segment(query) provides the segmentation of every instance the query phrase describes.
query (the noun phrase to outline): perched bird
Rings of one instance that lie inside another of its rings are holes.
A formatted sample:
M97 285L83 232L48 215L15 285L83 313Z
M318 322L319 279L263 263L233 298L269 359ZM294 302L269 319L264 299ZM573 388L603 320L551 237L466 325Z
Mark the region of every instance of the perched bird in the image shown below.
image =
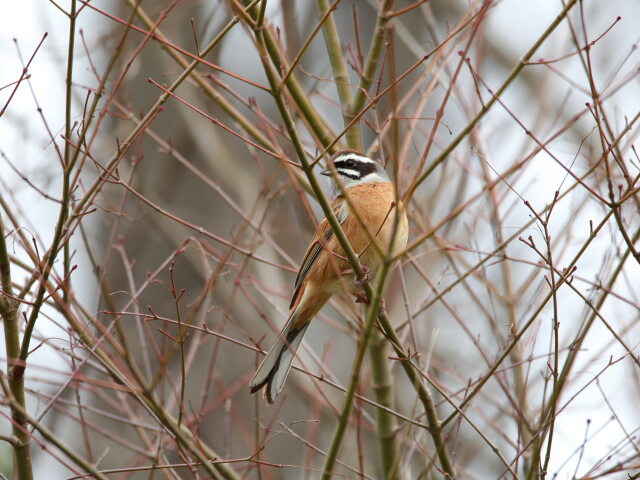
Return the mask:
M321 173L330 176L334 190L338 196L332 203L332 209L346 236L364 268L368 269L367 273L373 278L381 262L380 252L387 252L393 240L392 256L401 251L407 244L408 227L406 213L402 205L397 202L394 186L383 167L374 160L355 151L345 150L335 154L332 159L335 172L329 169ZM272 403L283 387L296 352L311 321L332 295L347 291L357 297L362 297L363 290L326 218L320 223L302 261L295 283L288 321L251 380L249 386L252 394L266 386L264 393L267 402Z

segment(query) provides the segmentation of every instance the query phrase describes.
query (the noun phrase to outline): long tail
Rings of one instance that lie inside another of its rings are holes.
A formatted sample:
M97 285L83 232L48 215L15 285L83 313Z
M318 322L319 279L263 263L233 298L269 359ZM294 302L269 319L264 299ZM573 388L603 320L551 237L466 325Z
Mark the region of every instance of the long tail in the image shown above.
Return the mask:
M254 393L266 386L264 394L268 404L273 402L282 389L292 364L295 354L310 323L306 322L302 325L292 329L299 309L295 309L292 313L289 319L279 335L275 343L271 348L251 380L249 384L250 392Z

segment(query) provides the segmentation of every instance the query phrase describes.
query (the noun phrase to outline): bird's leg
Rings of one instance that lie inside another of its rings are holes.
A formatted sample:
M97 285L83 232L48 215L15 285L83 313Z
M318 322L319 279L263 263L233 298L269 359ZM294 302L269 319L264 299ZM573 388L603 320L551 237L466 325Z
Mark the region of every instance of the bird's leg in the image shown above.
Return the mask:
M361 290L365 284L369 283L370 279L369 274L369 268L363 265L361 265L362 278L360 279L356 278L354 284L357 290ZM368 306L370 303L368 296L364 293L359 292L354 294L356 303L362 303Z
M369 299L366 294L362 293L356 293L355 295L354 293L355 301L356 303L360 303L364 304L368 306L370 304Z
M357 303L362 303L369 307L370 303L369 299L365 294L361 293L354 294L356 304ZM381 318L386 315L386 306L385 301L381 298L379 305L377 316L377 318Z
M360 279L356 279L355 284L356 287L359 288L363 287L365 284L369 283L370 279L369 274L369 268L363 265L361 265L362 278Z

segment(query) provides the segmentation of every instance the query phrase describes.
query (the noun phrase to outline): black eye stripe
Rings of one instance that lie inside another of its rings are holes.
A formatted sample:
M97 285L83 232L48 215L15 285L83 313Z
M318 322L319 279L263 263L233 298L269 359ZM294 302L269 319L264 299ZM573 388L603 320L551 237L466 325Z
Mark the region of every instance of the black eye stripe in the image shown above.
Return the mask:
M378 167L377 163L361 161L359 158L349 157L342 157L334 161L334 166L341 176L354 180L359 180L377 171Z
M355 167L358 163L351 158L347 158L345 159L341 159L335 162L334 165L338 168L345 168L343 167L351 168Z

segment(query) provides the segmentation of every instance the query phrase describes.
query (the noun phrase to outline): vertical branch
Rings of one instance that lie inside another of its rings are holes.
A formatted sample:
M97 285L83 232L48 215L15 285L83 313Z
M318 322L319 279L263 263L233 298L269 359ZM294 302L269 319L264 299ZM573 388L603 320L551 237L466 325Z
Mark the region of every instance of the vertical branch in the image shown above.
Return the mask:
M544 430L539 434L543 436L546 430L551 424L551 415L555 415L555 407L572 373L578 355L582 350L583 343L595 320L599 318L599 314L605 302L613 290L613 286L622 272L625 264L632 252L627 248L620 256L618 263L613 270L607 283L600 288L601 295L596 301L592 302L592 312L586 320L572 343L563 366L557 374L557 379L550 398L542 411L543 412L540 428ZM632 240L635 244L640 238L640 227L634 233ZM607 217L611 216L611 211Z
M390 86L389 99L391 107L390 115L388 119L390 126L390 147L388 152L391 160L394 178L396 179L396 190L399 190L399 154L400 156L399 141L398 118L400 107L398 101L398 86L396 80L397 76L396 69L395 36L395 30L392 23L387 27L388 37L388 52L389 58L387 71L388 73L388 83Z
M551 246L551 239L548 228L548 223L552 210L550 209L543 224L547 253L547 263L549 267L549 282L553 295L552 303L553 307L552 329L553 333L553 348L552 383L552 400L550 404L549 419L549 425L547 445L544 462L540 473L544 478L548 469L551 454L556 415L557 405L559 398L557 394L558 373L559 365L559 325L558 310L557 287L556 275ZM556 191L554 201L554 205L560 192ZM535 468L532 463L531 470Z
M87 478L90 473L92 478L100 480L108 480L107 476L103 474L81 456L77 454L66 445L57 434L47 428L39 421L28 414L22 403L18 402L15 397L11 397L12 393L10 387L8 390L3 378L0 374L0 389L6 395L11 407L41 434L43 438L62 452L76 464L84 469L88 474L82 477ZM23 476L21 471L18 468L18 479L23 480L27 478L32 478L30 470L27 476Z
M18 309L19 303L13 294L11 275L11 267L5 237L5 229L0 212L0 277L2 288L0 299L0 315L3 321L5 344L7 359L7 374L10 393L14 400L11 406L13 445L16 472L19 480L29 480L33 479L30 449L30 434L27 427L27 420L23 413L26 408L24 385L24 378L25 364L20 359L20 343L18 321Z
M171 284L170 291L175 306L176 318L178 325L178 335L177 340L180 352L180 365L181 369L180 388L180 395L178 409L178 426L181 426L182 422L185 405L184 401L185 397L186 377L186 371L184 345L186 339L185 328L183 324L181 316L180 301L186 291L183 287L179 293L176 291L174 275L175 266L175 262L172 261L169 271Z
M334 136L323 120L318 114L317 110L313 106L308 96L292 71L292 73L285 78L285 84L290 95L294 103L300 112L302 117L316 137L322 146L327 146L333 143ZM278 70L287 71L287 63L281 51L278 43L266 25L260 25L262 46L259 48L264 50L268 57ZM259 14L254 8L250 9L254 25L249 25L255 29L256 16ZM279 84L272 85L272 91L280 93L280 89ZM249 4L248 0L243 0L245 5Z
M76 0L72 0L71 5L71 10L69 16L69 36L67 58L67 66L65 84L65 131L63 177L63 183L62 200L58 223L61 228L68 216L68 204L70 196L70 179L72 166L72 146L71 142L72 128L72 102L73 70L75 43L75 27L77 15L76 4ZM66 281L70 281L70 255L68 241L63 244L63 277ZM67 303L68 299L67 289L64 289L63 296L63 300ZM51 258L55 258L57 247L52 250ZM62 237L62 232L56 232L58 237ZM41 285L41 289L44 293L44 285Z
M28 355L31 337L43 303L46 290L46 284L51 272L63 239L67 233L65 224L69 216L70 192L71 161L72 151L69 137L72 131L71 120L72 84L76 18L77 20L76 0L72 0L69 18L69 37L68 48L65 109L65 146L62 169L62 188L59 214L50 248L41 263L41 267L38 290L25 329L20 352L20 359L26 362ZM69 281L70 270L68 260L69 260L68 243L64 242L64 282ZM63 298L65 305L68 300L66 297L67 289L63 289Z
M75 39L75 26L77 14L75 0L71 4L67 66L65 109L65 147L62 167L63 179L62 196L57 224L50 249L41 266L38 291L21 342L19 337L18 318L18 301L12 294L12 289L9 259L4 236L4 227L0 218L0 274L2 278L3 291L7 297L1 301L1 310L5 332L5 341L7 353L7 371L9 379L9 388L16 404L12 404L13 434L15 438L14 451L18 476L19 480L29 480L33 478L30 450L30 436L25 415L26 405L24 386L24 379L31 336L41 307L44 302L47 282L62 239L65 233L63 227L68 215L70 172L67 167L71 157L71 147L68 141L72 131L71 116L73 59ZM64 262L65 282L70 272L68 247L65 243Z
M391 373L390 363L387 354L388 345L383 335L376 328L373 332L369 350L371 366L372 387L376 403L387 408L376 408L376 433L380 451L380 461L383 477L388 480L400 479L404 476L398 469L399 460L398 445L396 438L398 422L395 416L390 413L394 408L394 385ZM395 86L395 57L393 53L393 30L390 25L387 29L389 41L387 69L389 77L389 84L393 85L390 96L391 104L391 122L396 123L394 119L397 106L397 92ZM392 133L391 160L396 183L398 176L397 142L397 138ZM396 185L396 205L399 201L398 194L398 188ZM394 228L394 236L397 231L397 216ZM391 131L397 133L393 126ZM381 139L378 146L382 146Z
M388 15L393 4L393 0L384 0L380 8L377 18L374 33L364 66L362 77L349 110L349 122L357 115L364 106L368 96L368 90L371 85L381 54L381 50L384 42L386 25L390 18Z
M403 478L402 474L398 469L399 461L398 448L396 438L398 424L395 416L389 412L394 410L394 391L392 378L389 365L389 360L386 354L387 341L375 328L371 336L371 344L369 348L371 367L372 385L376 403L386 407L390 410L380 408L376 409L376 432L381 455L380 460L384 479L389 480Z
M429 433L433 441L442 470L444 471L446 480L455 480L457 475L447 449L446 443L443 432L443 422L440 421L430 391L425 387L411 361L411 357L404 350L395 330L386 314L379 315L379 321L385 335L392 345L409 380L416 391L425 411L429 428Z
M322 468L322 480L329 480L334 477L333 470L349 419L358 382L363 360L372 335L380 304L382 290L390 267L388 261L384 261L376 278L376 288L373 295L370 298L370 304L367 310L366 318L357 351L352 366L349 385L340 415Z
M340 36L336 27L333 15L329 12L322 27L324 37L330 62L333 70L333 74L336 84L345 126L348 125L352 117L350 115L350 108L352 101L352 97L346 63L343 53ZM362 150L362 145L359 124L354 124L346 131L346 136L348 147L359 151ZM317 8L322 16L330 10L335 10L335 3L330 6L327 0L316 0Z
M531 206L527 205L542 227L546 250L546 254L538 250L532 239L529 240L531 247L549 267L549 276L546 280L551 289L550 293L552 302L553 313L552 324L554 350L553 351L553 365L547 364L552 376L552 386L549 409L542 412L540 423L540 429L543 433L547 427L545 421L549 421L547 445L543 466L541 463L542 451L545 435L539 434L534 438L532 443L524 441L524 447L528 449L530 453L525 456L525 472L527 480L532 480L539 477L545 478L550 459L557 405L559 399L558 380L559 345L558 326L559 325L557 292L559 288L552 254L551 239L549 231L549 222L551 214L559 196L559 191L556 191L553 200L543 219Z

